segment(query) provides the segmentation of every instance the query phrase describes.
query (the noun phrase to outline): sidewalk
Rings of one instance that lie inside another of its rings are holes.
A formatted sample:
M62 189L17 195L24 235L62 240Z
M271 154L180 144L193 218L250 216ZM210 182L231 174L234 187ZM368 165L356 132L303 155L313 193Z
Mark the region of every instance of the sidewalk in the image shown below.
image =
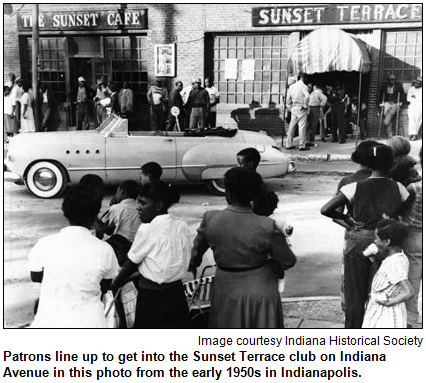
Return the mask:
M299 151L297 148L299 139L295 138L293 141L297 149L289 150L282 149L284 152L290 154L293 161L309 162L332 161L340 162L351 161L351 155L356 147L356 142L355 138L348 138L345 144L333 143L331 142L331 138L329 137L327 142L323 142L318 139L315 141L316 147L311 147L309 151ZM410 155L417 160L419 160L419 152L422 145L422 139L410 142L411 146L411 150ZM275 135L274 139L277 143L277 145L281 147L282 138ZM368 138L387 145L387 139ZM358 140L358 144L363 141ZM285 137L284 139L284 147L285 145Z

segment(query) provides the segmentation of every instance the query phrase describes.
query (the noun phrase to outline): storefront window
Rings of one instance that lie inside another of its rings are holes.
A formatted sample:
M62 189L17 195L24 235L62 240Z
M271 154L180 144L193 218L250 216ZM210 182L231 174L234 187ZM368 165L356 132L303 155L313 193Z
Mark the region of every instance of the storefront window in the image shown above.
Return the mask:
M146 98L148 79L147 70L147 42L145 36L123 36L117 37L106 37L105 41L106 47L106 57L111 60L112 70L112 81L118 83L121 87L122 81L128 81L135 94L136 102L146 102Z
M51 89L57 102L61 103L66 101L65 69L64 54L64 38L40 38L39 43L39 81L48 85ZM27 58L28 62L27 67L27 78L32 81L32 39L28 37L26 46L27 50Z
M384 82L388 74L393 73L399 81L409 84L422 73L422 31L391 31L385 33L384 50L382 61L382 78Z
M235 104L249 104L253 102L264 104L271 102L278 104L282 102L281 95L284 89L287 73L289 35L274 35L233 36L214 36L213 41L213 66L212 66L214 81L221 95L221 102ZM225 67L227 59L237 59L237 79L226 79ZM254 73L252 73L254 80L247 80L243 78L243 60L254 60Z

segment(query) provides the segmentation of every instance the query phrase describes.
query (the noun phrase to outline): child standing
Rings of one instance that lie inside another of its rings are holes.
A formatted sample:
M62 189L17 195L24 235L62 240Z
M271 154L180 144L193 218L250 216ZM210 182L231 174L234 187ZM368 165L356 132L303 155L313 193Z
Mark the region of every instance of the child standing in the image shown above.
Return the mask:
M375 242L377 249L376 259L381 263L380 267L373 278L370 295L362 327L365 328L407 328L407 314L404 302L413 297L413 290L408 280L408 274L409 262L402 250L402 244L407 235L407 226L404 224L393 219L383 219L378 224L375 233Z

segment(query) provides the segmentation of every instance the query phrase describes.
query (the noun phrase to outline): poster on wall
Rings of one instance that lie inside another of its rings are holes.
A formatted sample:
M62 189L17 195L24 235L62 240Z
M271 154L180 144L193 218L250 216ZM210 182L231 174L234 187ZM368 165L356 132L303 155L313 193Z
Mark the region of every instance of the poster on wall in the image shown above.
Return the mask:
M226 59L225 62L225 79L237 79L238 59Z
M243 60L242 63L242 80L245 81L254 81L254 72L255 60Z
M175 77L175 44L155 44L155 76L170 77Z

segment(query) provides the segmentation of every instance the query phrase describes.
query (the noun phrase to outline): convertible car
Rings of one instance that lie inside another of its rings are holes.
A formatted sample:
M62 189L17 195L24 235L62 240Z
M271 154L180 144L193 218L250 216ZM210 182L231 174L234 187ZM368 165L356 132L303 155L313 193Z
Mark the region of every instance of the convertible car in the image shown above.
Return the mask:
M13 181L23 181L31 192L40 198L50 198L60 195L69 183L73 184L78 183L82 176L89 173L99 175L106 184L118 184L128 179L139 180L141 166L148 161L158 162L163 168L162 180L173 183L206 183L210 192L220 195L224 193L223 178L226 171L237 165L236 153L247 147L255 147L261 154L261 160L258 171L264 178L279 177L295 170L295 164L275 146L275 141L265 134L254 132L219 128L198 132L129 132L127 120L111 114L97 130L38 133L26 133L20 134L11 139L5 163L8 171L13 173Z

